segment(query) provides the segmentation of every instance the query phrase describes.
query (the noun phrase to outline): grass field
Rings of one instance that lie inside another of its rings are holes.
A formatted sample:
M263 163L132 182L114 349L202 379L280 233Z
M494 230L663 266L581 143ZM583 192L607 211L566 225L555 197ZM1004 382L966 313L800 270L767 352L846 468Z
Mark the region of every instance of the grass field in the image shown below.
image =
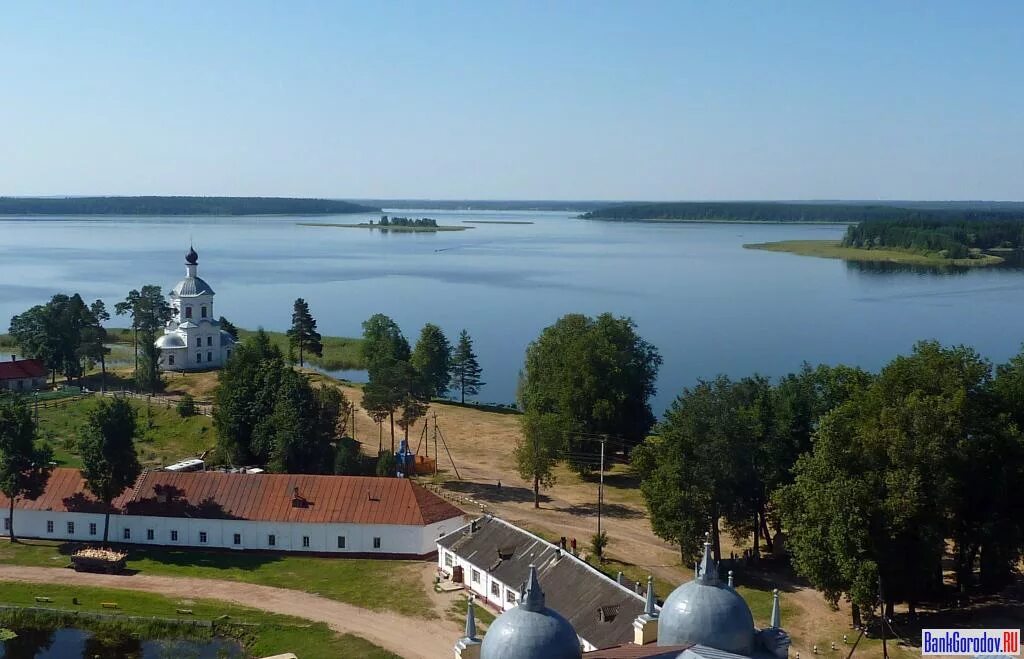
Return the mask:
M326 336L322 337L323 355L319 357L306 354L303 358L306 362L327 370L360 369L365 367L361 352L362 339L346 337L332 337ZM289 349L289 341L287 335L283 332L266 331L270 339L287 356ZM239 329L239 337L242 341L256 331Z
M901 263L914 265L937 266L967 266L976 267L996 265L1003 262L1002 258L997 256L982 254L975 258L959 259L950 259L935 255L929 255L895 249L866 249L843 247L838 240L790 240L776 242L745 244L743 248L790 253L801 255L856 261Z
M419 577L422 562L391 560L305 557L270 554L217 552L126 547L129 554L127 568L146 574L230 580L304 591L372 610L389 610L416 617L430 617L432 609ZM14 544L0 540L0 564L61 567L70 565L71 544L44 540L25 540Z
M149 616L190 620L216 620L227 635L240 641L251 656L264 656L294 651L305 659L333 659L337 657L365 657L379 659L393 658L397 656L357 636L336 634L323 623L313 623L297 618L265 613L257 610L212 600L179 600L152 594L125 590L59 585L0 582L0 604L30 607L43 607L59 612L98 612L110 614L112 610L101 607L102 602L118 603L118 612L128 616ZM118 627L131 632L133 623L119 620ZM54 601L41 604L34 601L37 596L49 597ZM193 615L179 615L177 609L190 609ZM231 623L249 623L244 626ZM221 616L228 616L227 620L221 620Z
M181 418L173 407L168 408L166 400L154 399L150 405L143 400L129 399L130 404L138 411L138 428L141 436L135 442L140 462L145 466L160 466L198 455L216 444L216 437L211 418L199 415L186 418ZM82 467L77 447L87 420L88 413L98 405L99 398L90 397L39 410L39 435L53 446L56 460L63 466Z

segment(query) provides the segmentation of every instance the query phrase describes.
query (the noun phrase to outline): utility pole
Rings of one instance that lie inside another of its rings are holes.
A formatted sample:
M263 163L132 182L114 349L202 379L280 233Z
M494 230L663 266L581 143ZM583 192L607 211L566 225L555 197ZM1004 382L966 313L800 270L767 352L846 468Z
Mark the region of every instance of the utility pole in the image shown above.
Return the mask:
M433 413L434 424L434 428L433 437L435 448L435 466L434 473L436 477L438 471L438 467L439 457L437 444L438 436L438 430L436 418L436 412Z
M598 535L601 535L601 521L603 506L603 490L605 451L605 438L602 437L600 445L600 463L599 482L598 505Z

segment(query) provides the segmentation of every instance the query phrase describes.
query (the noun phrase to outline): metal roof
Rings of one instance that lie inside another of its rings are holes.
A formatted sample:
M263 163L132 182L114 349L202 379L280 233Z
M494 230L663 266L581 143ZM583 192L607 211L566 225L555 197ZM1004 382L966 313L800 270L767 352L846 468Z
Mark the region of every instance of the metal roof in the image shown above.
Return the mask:
M136 515L315 523L348 523L422 526L462 516L462 511L409 479L321 475L270 474L238 474L218 472L171 472L146 470L135 483L112 503L112 512ZM18 499L15 504L18 509L70 512L102 512L104 507L85 487L85 481L77 469L55 468L43 494L35 500ZM6 507L9 501L0 493L0 507Z
M645 599L577 558L536 536L496 517L486 516L438 540L439 544L485 571L509 587L518 588L527 580L530 564L535 565L546 596L546 605L566 618L581 638L597 648L630 642L633 638L632 622L644 611ZM602 623L599 611L602 607L607 612L615 612Z
M585 654L585 659L675 659L691 647L690 645L658 646L653 644L639 645L628 643L592 651Z
M214 293L212 287L200 277L197 276L193 277L187 277L176 284L172 290L172 296L183 297L193 297L207 294L212 296Z
M23 359L0 362L0 380L46 377L48 372L43 362L37 359Z

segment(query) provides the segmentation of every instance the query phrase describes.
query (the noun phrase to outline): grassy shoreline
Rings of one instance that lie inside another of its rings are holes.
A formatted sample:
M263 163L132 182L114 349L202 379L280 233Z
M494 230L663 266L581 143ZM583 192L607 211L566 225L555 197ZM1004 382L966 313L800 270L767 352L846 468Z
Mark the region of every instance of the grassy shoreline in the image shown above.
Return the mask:
M450 225L428 226L415 226L385 225L362 223L322 223L300 222L297 226L313 227L359 228L389 232L421 232L425 233L430 232L462 231L472 229L472 226L456 226Z
M985 254L976 258L960 259L952 259L896 249L865 249L845 247L837 240L789 240L775 242L744 244L743 248L790 253L805 256L867 262L882 262L929 266L938 266L983 267L996 265L1005 261L1001 257Z
M123 589L0 581L0 605L22 607L17 612L7 611L0 618L0 623L14 627L37 628L71 626L116 636L133 634L153 638L213 638L215 628L218 636L238 641L250 656L263 656L297 649L304 658L316 659L349 656L389 658L396 656L356 635L335 633L325 623L314 623L301 618L268 613L254 609L212 599L180 600L161 595ZM101 602L117 602L116 614L126 618L100 622L84 614L111 614L111 610L103 607ZM146 622L128 617L150 617L167 620L180 619L184 624L178 629L171 623ZM47 596L53 601L40 604L35 601L36 596ZM190 625L197 622L205 623L214 622L213 626ZM192 614L179 614L178 609L188 609Z

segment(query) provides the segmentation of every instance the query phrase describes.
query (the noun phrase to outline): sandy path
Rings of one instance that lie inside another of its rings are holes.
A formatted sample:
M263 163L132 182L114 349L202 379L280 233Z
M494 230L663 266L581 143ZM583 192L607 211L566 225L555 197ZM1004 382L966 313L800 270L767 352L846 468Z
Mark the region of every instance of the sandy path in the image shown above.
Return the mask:
M310 594L286 589L222 580L144 575L111 575L75 572L70 569L14 566L2 565L0 569L0 579L34 583L55 583L143 591L181 599L216 599L273 613L289 615L324 623L337 632L354 634L407 659L433 659L449 655L462 630L449 621L419 619L388 612L376 612ZM294 651L301 656L301 648L282 648L281 652Z

